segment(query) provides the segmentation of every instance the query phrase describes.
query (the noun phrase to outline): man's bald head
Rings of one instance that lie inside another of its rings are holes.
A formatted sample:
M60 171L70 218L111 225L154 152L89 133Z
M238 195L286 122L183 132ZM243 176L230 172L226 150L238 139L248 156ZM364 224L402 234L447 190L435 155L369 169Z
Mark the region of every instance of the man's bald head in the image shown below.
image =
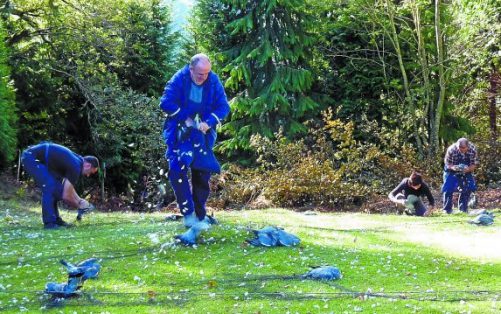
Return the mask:
M201 85L207 80L209 72L211 71L211 64L209 58L204 54L200 53L195 55L191 58L190 65L190 75L193 82L197 85Z

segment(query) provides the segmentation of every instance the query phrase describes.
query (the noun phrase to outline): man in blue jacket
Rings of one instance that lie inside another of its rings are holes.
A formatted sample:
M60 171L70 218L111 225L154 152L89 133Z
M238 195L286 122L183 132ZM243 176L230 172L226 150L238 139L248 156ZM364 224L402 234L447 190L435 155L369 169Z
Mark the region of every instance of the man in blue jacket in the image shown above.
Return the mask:
M93 156L88 156L82 157L65 147L57 144L45 142L30 147L23 152L21 160L25 171L33 177L37 185L42 191L42 220L46 229L54 229L62 227L69 227L70 225L61 219L57 206L57 202L62 199L66 203L79 209L79 216L81 216L81 210L89 209L93 206L87 201L79 197L74 188L78 181L81 175L89 176L97 172L99 166L99 162L97 158Z
M168 114L164 124L163 135L167 145L166 158L169 164L169 180L174 191L179 208L184 217L184 225L189 228L198 222L206 220L206 210L205 205L210 192L209 181L211 173L220 173L220 166L213 153L213 148L216 138L216 127L229 113L230 109L224 89L217 75L211 71L211 64L209 58L203 54L198 54L192 57L190 63L176 73L166 85L160 104L161 109ZM191 189L188 179L188 170L191 170Z

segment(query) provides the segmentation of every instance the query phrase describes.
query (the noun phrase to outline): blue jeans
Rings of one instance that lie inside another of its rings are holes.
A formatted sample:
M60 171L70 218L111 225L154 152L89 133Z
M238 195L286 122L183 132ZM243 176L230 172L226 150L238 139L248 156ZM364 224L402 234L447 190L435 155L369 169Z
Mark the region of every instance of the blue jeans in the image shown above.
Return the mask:
M62 199L63 190L63 186L62 182L56 179L54 175L50 173L46 165L35 159L31 152L27 151L24 151L21 159L23 166L27 173L33 177L37 185L42 190L42 220L44 224L48 224L55 223L60 216L58 211L57 202Z
M460 192L458 205L458 209L464 212L468 212L468 204L471 192L476 191L476 184L472 174L470 173L465 174L457 173L450 171L444 171L443 177L444 179L444 183L442 187L443 199L443 210L449 214L452 213L453 199L453 194L456 190Z

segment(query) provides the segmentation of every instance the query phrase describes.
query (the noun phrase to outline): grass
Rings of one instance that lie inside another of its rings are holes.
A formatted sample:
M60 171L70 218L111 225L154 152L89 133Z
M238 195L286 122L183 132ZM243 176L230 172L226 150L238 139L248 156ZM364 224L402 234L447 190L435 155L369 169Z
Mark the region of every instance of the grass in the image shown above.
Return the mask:
M500 313L501 275L501 229L498 223L488 227L480 227L466 223L469 217L462 215L440 216L424 218L390 215L373 215L346 213L306 215L282 209L218 212L217 217L221 223L202 235L202 243L196 247L161 246L185 230L179 222L166 222L164 213L145 214L131 213L92 213L74 228L46 231L42 229L39 204L12 200L0 200L0 310L9 313L29 312L100 313L368 313ZM42 293L47 281L64 282L67 274L59 259L77 262L90 257L102 258L102 270L98 279L85 281L82 296L57 303ZM259 228L267 225L279 225L303 239L300 247L258 248L246 246L245 239L252 237L247 228ZM343 279L333 282L301 280L298 276L319 265L335 265L342 271ZM63 219L73 221L76 211L63 211Z

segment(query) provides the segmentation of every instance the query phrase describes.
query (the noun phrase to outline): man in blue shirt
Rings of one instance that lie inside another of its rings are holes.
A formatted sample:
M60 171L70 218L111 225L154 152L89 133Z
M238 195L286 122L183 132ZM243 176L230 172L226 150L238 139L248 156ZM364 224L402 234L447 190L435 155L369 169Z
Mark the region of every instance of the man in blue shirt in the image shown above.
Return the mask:
M205 205L210 192L209 181L211 173L220 173L220 167L213 153L213 147L216 140L216 127L229 113L230 109L224 89L217 75L211 71L211 64L209 58L203 54L198 54L192 57L190 63L176 73L166 85L160 104L161 109L168 114L163 129L163 136L167 145L166 158L169 164L169 180L174 191L179 208L184 217L185 226L190 227L198 222L206 220L206 210ZM188 179L188 170L191 170L191 189Z
M460 211L467 212L470 193L476 191L476 183L473 176L473 171L475 170L479 163L475 146L470 143L467 138L460 138L459 140L448 148L444 160L444 171L443 176L444 182L442 187L443 199L443 210L450 215L452 212L453 193L458 190L460 193L458 206Z
M52 229L71 226L61 219L57 206L57 201L62 200L71 206L81 209L90 208L92 205L87 201L79 197L74 188L78 181L81 175L89 176L97 172L99 166L99 162L97 158L93 156L88 156L82 157L63 146L52 143L45 142L30 147L23 152L22 157L22 163L25 170L29 174L34 178L37 185L42 191L42 220L46 229Z

